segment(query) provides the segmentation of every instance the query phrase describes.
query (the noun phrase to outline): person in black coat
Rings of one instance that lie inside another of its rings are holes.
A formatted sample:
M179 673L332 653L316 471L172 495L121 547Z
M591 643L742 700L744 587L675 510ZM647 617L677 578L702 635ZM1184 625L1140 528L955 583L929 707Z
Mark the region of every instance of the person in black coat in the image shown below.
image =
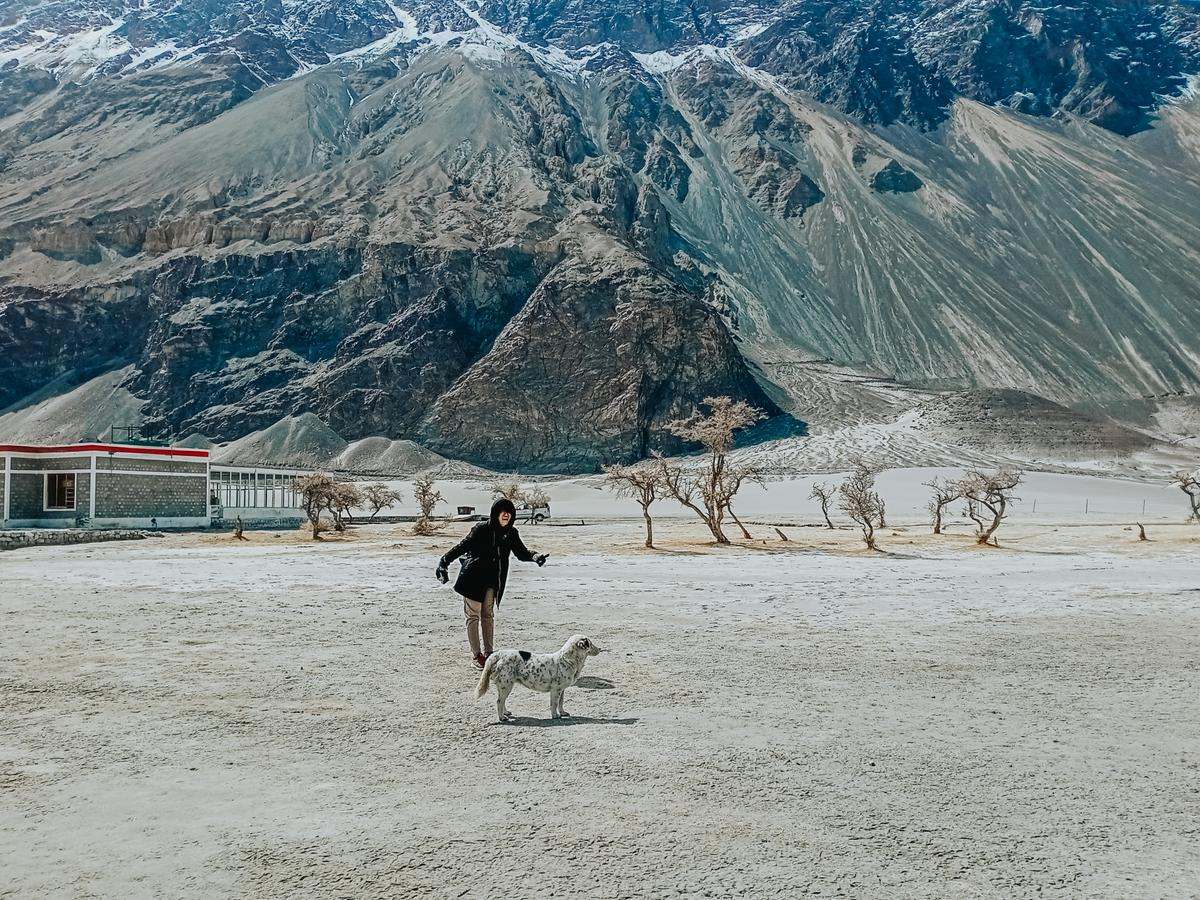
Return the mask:
M448 564L461 557L461 567L453 589L463 597L468 641L475 666L481 669L493 650L494 622L494 608L499 605L503 596L508 572L510 554L525 562L535 562L539 567L545 564L548 554L533 554L523 543L513 523L516 511L512 501L502 498L493 503L488 521L479 523L453 548L441 557L435 575L444 585L448 580Z

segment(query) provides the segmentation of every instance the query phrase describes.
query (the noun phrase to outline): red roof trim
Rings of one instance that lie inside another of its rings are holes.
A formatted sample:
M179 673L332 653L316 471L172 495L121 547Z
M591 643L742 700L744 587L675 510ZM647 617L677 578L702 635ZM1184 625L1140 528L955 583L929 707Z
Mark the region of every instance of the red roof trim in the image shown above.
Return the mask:
M208 450L201 449L173 448L86 443L84 444L57 446L33 446L0 444L0 452L64 454L75 453L114 453L207 459L210 455Z

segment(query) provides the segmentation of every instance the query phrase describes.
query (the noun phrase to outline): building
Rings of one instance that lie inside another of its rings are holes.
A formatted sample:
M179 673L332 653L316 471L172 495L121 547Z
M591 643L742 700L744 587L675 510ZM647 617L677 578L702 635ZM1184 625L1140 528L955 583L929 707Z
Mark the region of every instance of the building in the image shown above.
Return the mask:
M240 516L244 521L285 525L301 521L301 503L294 490L295 479L305 473L296 470L212 464L209 450L128 444L84 443L60 446L0 445L3 478L0 482L0 527L120 527L149 528L204 527Z

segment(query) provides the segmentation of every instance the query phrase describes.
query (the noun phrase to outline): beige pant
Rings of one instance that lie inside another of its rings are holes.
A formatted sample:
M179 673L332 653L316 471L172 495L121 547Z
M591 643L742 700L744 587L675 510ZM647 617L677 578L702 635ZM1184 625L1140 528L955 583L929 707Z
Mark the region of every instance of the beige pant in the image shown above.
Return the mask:
M482 654L489 655L493 652L494 622L494 608L495 590L489 588L482 603L464 597L464 610L468 643L473 657L481 653L481 635L482 637Z

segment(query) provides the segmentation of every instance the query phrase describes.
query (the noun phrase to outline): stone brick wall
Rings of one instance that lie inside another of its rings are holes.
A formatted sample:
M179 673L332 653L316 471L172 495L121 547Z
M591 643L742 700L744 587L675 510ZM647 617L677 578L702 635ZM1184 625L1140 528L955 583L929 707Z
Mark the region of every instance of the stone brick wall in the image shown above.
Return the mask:
M62 471L91 470L91 460L89 456L56 457L49 456L31 458L13 457L11 463L13 471Z
M104 453L97 457L97 472L119 471L162 472L197 474L207 474L207 465L204 461L188 460L177 460L161 457L143 459L123 458L108 458Z
M110 474L103 467L97 470L97 483L95 519L162 518L204 517L207 513L207 479L203 477L182 477L121 474L117 472Z
M76 510L47 511L43 509L45 497L45 475L39 471L14 471L10 475L11 494L9 516L9 520L43 520L51 522L73 521L78 517L88 517L90 474L76 474Z
M40 546L58 546L82 543L121 540L138 540L157 535L143 531L121 530L37 529L39 530L10 530L0 531L0 551L12 550Z

